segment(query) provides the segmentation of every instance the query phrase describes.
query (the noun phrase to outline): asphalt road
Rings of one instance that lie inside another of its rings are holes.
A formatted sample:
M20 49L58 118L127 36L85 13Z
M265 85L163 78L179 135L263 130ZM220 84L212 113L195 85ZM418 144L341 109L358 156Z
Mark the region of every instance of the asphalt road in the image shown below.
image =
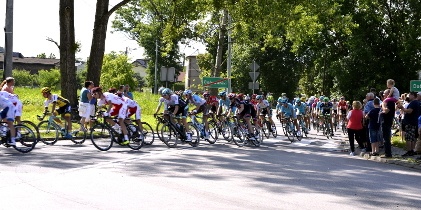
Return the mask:
M240 148L235 145L222 140L213 145L203 142L196 148L181 144L177 149L170 149L158 140L153 145L144 147L137 152L125 147L115 146L108 152L100 152L88 141L82 145L74 145L69 141L61 141L53 146L46 146L41 143L29 154L20 154L12 149L0 147L0 209L339 209L421 209L421 175L420 171L394 165L365 160L357 156L349 156L347 152L343 152L344 147L339 133L332 141L320 136L312 135L301 142L291 143L283 136L275 139L265 139L260 148L249 146Z

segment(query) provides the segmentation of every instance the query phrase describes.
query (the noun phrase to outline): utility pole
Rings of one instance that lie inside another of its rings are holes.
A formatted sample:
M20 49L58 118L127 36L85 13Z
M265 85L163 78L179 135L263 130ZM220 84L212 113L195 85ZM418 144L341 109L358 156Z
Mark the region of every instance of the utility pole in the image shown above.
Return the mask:
M158 41L156 38L156 50L155 48L156 52L155 65L155 73L154 77L155 75L154 82L154 91L153 91L156 95L157 91L157 78L158 62Z
M232 92L231 83L231 66L232 52L232 48L231 31L231 17L228 13L228 46L227 67L228 85L228 92L230 93Z
M6 3L6 15L5 34L5 48L4 65L3 70L4 68L3 79L7 77L11 77L12 75L13 61L13 0L7 0Z

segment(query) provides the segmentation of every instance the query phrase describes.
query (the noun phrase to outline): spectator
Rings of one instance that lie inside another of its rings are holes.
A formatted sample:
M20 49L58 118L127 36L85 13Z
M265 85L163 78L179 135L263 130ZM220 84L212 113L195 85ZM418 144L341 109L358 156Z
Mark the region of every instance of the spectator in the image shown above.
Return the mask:
M385 153L382 157L388 158L392 157L391 144L391 127L392 127L395 110L395 104L392 100L387 102L383 102L384 105L382 107L381 116L383 120L382 126L383 136L384 143ZM383 98L389 95L391 90L387 89L386 89L383 94Z
M416 100L417 94L414 92L410 92L408 96L410 102L406 109L402 104L398 104L397 107L399 109L404 113L405 113L405 118L403 119L405 126L405 139L407 148L407 152L403 155L402 154L403 157L407 156L411 156L415 155L414 149L415 147L415 143L417 139L416 133L417 131L418 120L419 114L419 107L418 100Z
M348 122L347 128L348 132L348 136L350 145L350 149L351 151L350 155L353 156L355 155L354 138L355 136L355 139L360 147L361 148L365 148L365 147L361 138L362 132L363 127L362 122L364 115L362 110L362 106L361 102L357 101L353 101L352 105L353 109L349 112L347 116Z
M133 94L134 93L130 92L130 87L127 83L124 87L124 91L123 91L125 96L133 100Z
M14 94L14 90L15 80L13 77L8 77L0 84L1 90L1 91L5 91L10 93L13 94Z
M369 119L368 127L369 131L369 138L371 145L371 155L374 156L378 156L379 154L379 146L378 142L382 137L380 129L380 125L379 114L381 109L380 108L380 99L376 97L373 101L373 104L374 108L369 111L365 116L366 119Z
M84 87L82 89L80 93L79 105L79 109L78 109L81 120L80 119L81 126L80 130L86 130L87 128L87 123L90 122L91 110L91 106L90 102L93 97L92 96L91 90L94 86L94 83L91 81L85 81Z
M367 102L364 107L364 114L366 117L368 113L375 108L373 101L374 101L375 97L373 93L372 92L368 92L370 93L367 93L366 98ZM368 145L370 145L371 140L370 142L369 124L369 118L367 118L364 120L363 127L363 136L362 138L365 144ZM366 151L366 152L370 152L372 148L367 146Z
M400 95L399 91L395 86L395 81L392 79L388 79L387 82L387 88L391 89L390 90L389 95L388 93L387 98L391 98L389 99L394 101L392 102L397 102L399 99Z

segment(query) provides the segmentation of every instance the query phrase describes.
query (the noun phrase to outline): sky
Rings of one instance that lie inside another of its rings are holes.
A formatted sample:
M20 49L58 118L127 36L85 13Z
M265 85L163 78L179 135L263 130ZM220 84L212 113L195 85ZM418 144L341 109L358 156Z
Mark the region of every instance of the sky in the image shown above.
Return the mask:
M30 0L14 0L13 5L14 9L13 14L13 51L22 53L24 57L34 57L44 52L47 56L52 53L59 59L59 50L55 44L46 40L48 36L58 42L60 41L59 21L59 0L40 0L36 1ZM92 38L92 32L95 14L96 0L75 0L75 40L81 43L81 51L76 54L76 58L86 61L86 59L89 55ZM129 39L123 32L112 32L111 23L115 15L111 15L109 22L105 50L105 54L113 51L117 52L124 51L128 48L128 55L130 60L134 60L140 58L145 58L144 49L138 46L136 41ZM194 46L180 46L180 50L187 55L197 54L205 52L203 44L197 44ZM6 0L0 0L0 27L5 28ZM5 35L3 31L0 34L0 46L4 47ZM110 0L110 9L121 0Z

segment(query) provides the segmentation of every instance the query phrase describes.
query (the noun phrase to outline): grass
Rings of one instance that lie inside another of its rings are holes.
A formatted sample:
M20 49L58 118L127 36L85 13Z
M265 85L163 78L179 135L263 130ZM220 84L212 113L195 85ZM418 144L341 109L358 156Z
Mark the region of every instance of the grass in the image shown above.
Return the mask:
M37 115L41 115L44 110L44 103L45 97L44 99L41 93L41 88L33 88L19 87L15 87L15 92L19 97L23 104L22 120L28 120L38 124ZM148 122L155 129L156 121L153 116L153 112L154 113L158 103L159 96L151 93L134 92L134 99L138 102L141 107L142 111L142 121ZM60 95L60 91L52 92ZM51 104L49 108L51 109Z

